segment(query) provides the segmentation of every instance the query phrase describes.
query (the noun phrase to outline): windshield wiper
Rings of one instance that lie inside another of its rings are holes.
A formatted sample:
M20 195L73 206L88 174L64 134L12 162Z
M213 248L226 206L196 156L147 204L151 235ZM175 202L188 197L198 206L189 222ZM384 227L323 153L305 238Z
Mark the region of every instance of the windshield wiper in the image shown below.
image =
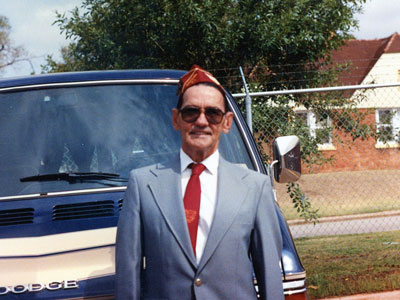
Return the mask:
M106 180L126 182L128 180L125 178L120 178L120 174L114 173L92 172L65 172L63 173L59 173L41 174L20 178L20 182L41 181L59 181L57 180L67 181L70 183L74 183L78 181L97 180Z

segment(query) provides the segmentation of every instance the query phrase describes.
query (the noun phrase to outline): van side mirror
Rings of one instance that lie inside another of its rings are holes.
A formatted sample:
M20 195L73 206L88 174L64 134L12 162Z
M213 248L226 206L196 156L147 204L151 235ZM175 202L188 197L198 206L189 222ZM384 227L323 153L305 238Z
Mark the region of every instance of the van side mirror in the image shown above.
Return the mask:
M300 141L298 137L293 135L294 136L284 136L276 138L273 143L274 175L275 180L280 183L284 183L295 182L300 178L301 174L301 160Z

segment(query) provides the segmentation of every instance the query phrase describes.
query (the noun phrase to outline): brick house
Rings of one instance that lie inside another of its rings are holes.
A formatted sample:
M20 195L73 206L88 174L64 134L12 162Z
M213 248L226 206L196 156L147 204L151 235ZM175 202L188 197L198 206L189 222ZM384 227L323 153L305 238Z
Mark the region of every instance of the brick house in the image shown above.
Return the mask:
M359 138L353 143L350 138L344 138L347 142L343 145L334 141L330 136L326 136L325 143L319 146L319 150L324 152L324 155L335 157L335 163L314 168L313 172L353 171L362 170L395 169L400 168L400 87L392 87L359 91L351 91L347 96L352 97L359 97L362 92L363 100L356 106L362 111L367 112L366 122L374 125L382 138L375 139L371 138L363 141ZM361 85L374 83L376 84L400 82L400 36L397 32L386 38L370 40L351 40L339 50L334 52L332 57L335 63L351 62L351 70L339 76L340 85ZM312 112L306 111L299 112L306 119L312 135L324 124L317 123ZM334 133L343 136L339 131ZM330 122L328 118L326 122Z

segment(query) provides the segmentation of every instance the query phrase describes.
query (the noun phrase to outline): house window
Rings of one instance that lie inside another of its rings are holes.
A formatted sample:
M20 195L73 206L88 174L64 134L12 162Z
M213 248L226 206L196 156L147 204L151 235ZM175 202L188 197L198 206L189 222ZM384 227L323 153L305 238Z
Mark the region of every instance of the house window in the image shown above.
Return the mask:
M296 112L296 116L302 120L308 125L309 131L311 137L315 138L319 146L319 149L321 150L332 149L332 136L331 121L329 116L323 117L317 119L316 115L312 112Z
M377 127L376 125L378 139L376 144L380 145L384 144L389 145L397 144L399 140L400 126L400 110L396 109L381 109L376 111L376 121Z

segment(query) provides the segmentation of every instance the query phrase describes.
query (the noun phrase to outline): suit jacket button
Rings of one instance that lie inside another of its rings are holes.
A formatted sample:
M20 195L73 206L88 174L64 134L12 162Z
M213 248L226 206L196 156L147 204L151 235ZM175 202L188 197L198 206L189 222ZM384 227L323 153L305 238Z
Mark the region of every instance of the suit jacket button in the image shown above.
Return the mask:
M200 286L202 285L202 280L200 278L196 278L195 281L195 285L199 287Z

